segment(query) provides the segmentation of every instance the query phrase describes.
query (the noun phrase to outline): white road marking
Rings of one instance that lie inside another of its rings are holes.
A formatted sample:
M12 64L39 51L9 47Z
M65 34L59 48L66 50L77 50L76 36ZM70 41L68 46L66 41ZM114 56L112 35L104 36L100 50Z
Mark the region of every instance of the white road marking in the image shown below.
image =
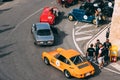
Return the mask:
M85 55L79 47L77 43L76 44L75 35L74 37L75 31L74 33L75 29L75 28L73 28L72 33L73 41L77 49L82 55L82 56L86 56ZM75 25L73 26L75 27Z
M116 69L116 70L120 71L120 65L116 63L111 63L110 65Z
M81 41L86 40L92 38L92 36L85 36L87 37L76 38L76 41Z
M113 70L109 68L104 67L104 69L117 74L120 74L120 72Z
M42 10L44 8L42 8L38 10L32 14L27 17L19 23L16 25L16 27L8 34L10 35L23 23L36 14ZM9 36L5 39L7 40L10 36Z
M80 32L76 32L75 35L87 34L87 32L90 36L90 32L96 31L94 30L90 30L88 31ZM91 35L92 35L92 34L91 33Z
M8 34L10 35L23 23L36 14L42 10L44 8L42 8L38 10L32 14L27 17L19 23L16 25L16 27ZM4 39L6 40L11 36L9 36ZM51 4L55 3L55 1L52 1Z
M75 27L75 24L74 27L72 31L73 41L77 49L82 55L82 56L86 56L85 55L79 47L75 39L75 29L79 29L80 31L80 28L79 27ZM104 67L103 69L104 69L111 72L118 74L120 74L120 72L113 70L109 68ZM116 66L114 66L114 64L112 65L116 68L118 68L117 71L119 69L120 71L120 65L116 64ZM98 66L98 64L94 63L94 64ZM78 32L78 31L77 30L77 32Z
M78 27L74 27L76 31L74 32L76 33L81 31L81 29L91 27L93 25L86 24L82 26L79 26L79 29ZM75 25L74 24L74 26L75 26Z
M78 22L77 20L74 24L75 27L78 23Z

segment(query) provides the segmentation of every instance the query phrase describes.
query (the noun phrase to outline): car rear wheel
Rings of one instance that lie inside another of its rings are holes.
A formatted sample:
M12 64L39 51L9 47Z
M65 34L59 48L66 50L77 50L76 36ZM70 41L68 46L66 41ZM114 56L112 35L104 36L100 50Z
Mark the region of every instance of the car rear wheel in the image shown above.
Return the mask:
M45 57L44 59L44 63L47 65L49 65L50 64L48 58Z
M69 71L67 70L65 70L64 73L65 77L70 78L71 78L71 75Z
M74 20L74 17L71 15L69 15L68 18L71 22L72 21Z

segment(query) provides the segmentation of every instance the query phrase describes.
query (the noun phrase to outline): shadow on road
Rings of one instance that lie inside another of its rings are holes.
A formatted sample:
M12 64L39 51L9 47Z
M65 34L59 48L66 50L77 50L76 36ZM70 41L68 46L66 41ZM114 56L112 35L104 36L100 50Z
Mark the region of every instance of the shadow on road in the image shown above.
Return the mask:
M0 46L0 50L2 50L13 45L14 44L6 44L8 45Z
M11 27L7 28L0 30L0 33L2 33L9 30L16 28L14 27Z
M62 31L57 28L54 28L52 29L55 37L55 41L54 46L62 44L64 39L68 34L67 34L63 31Z
M12 54L10 53L14 53L12 52L14 51L4 52L8 50L4 50L7 48L13 45L13 42L12 44L8 44L3 46L0 46L0 58L2 58L6 56Z
M0 8L0 14L2 14L2 13L11 9L13 8L6 8L8 9L3 9L1 10Z
M4 0L1 2L9 2L14 0Z
M48 47L55 46L59 45L63 43L63 39L69 34L67 34L63 31L60 30L56 27L51 27L52 30L54 35L54 44L52 45L41 45L36 47Z
M0 27L7 27L11 25L8 24L4 24L6 25L1 25Z
M56 18L55 26L56 25L57 25L62 22L62 20L67 18L67 16L65 16L65 12L60 12L60 16Z
M0 54L0 58L2 58L6 56L11 54L12 53L14 52L12 51L6 53Z

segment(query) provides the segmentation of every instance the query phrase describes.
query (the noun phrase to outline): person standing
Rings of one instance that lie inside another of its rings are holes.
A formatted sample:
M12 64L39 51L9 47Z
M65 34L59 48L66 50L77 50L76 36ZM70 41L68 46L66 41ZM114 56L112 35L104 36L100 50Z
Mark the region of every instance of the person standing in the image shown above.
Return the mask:
M95 15L96 25L96 27L100 26L98 25L99 23L99 15L98 17L99 13L96 9L95 11Z
M102 13L101 12L101 8L97 8L95 11L95 15L96 23L96 27L99 27L99 24L102 19L101 20Z
M61 0L62 7L65 7L65 0Z
M102 44L99 39L97 39L95 45L95 56L97 56L98 56L99 50L99 44ZM96 57L96 61L97 61L97 57Z
M87 59L91 62L94 61L95 53L95 49L93 48L93 44L91 44L89 48L88 47L86 55Z
M105 56L105 61L108 65L109 53L109 49L112 45L111 46L111 41L110 43L108 37L105 42L104 41L103 45L106 51Z
M99 44L99 46L100 50L99 48L98 59L99 69L101 69L103 67L104 63L104 58L105 50L103 45L101 44Z

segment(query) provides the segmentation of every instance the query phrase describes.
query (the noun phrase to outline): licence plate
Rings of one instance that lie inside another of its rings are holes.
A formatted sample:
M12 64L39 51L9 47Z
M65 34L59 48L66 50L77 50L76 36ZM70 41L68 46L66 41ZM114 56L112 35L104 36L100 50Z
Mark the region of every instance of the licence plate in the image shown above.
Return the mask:
M91 73L86 73L85 76L89 76L90 74Z

